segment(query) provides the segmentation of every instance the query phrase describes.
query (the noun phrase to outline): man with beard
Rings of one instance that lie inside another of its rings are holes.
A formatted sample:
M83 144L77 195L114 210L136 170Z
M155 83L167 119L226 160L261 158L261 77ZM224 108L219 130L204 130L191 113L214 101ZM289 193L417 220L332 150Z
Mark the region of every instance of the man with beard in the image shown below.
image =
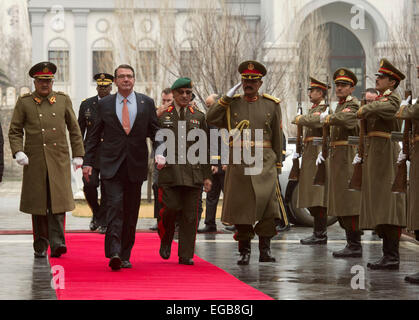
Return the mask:
M259 262L276 262L270 251L271 238L277 234L276 229L275 219L279 217L279 205L275 194L277 177L282 167L282 117L279 99L266 94L259 94L259 90L263 83L262 79L267 73L266 67L256 61L244 61L238 68L242 80L207 111L207 124L228 130L232 135L232 128L238 129L241 134L234 138L230 146L230 157L225 178L225 190L222 213L222 221L236 227L237 231L233 238L238 242L240 258L237 264L242 265L248 265L250 260L251 246L251 241L257 233L259 240ZM254 159L264 163L261 172L257 174L248 170L250 166L242 158L240 163L234 163L233 154L236 147L243 155L246 149L251 150L252 154L257 154L256 148L263 153L263 159ZM263 140L255 140L256 133L263 133ZM244 95L234 94L243 85ZM246 139L246 135L250 135L250 139Z

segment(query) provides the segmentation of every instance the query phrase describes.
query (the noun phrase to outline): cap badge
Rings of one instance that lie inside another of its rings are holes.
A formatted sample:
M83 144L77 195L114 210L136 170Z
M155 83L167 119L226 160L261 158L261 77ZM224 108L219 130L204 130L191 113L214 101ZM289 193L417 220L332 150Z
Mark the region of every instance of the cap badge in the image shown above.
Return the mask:
M46 67L43 69L43 73L49 73L49 69L50 68Z
M254 64L250 63L248 65L248 70L254 70L255 68Z
M344 76L345 75L345 71L344 70L340 70L339 74L340 76Z

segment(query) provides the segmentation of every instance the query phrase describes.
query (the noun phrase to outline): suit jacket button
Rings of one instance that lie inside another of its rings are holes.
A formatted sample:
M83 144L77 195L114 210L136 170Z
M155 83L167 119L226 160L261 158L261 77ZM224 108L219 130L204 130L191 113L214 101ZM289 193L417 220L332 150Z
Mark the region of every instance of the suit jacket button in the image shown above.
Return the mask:
M55 143L52 145L57 146L57 144Z

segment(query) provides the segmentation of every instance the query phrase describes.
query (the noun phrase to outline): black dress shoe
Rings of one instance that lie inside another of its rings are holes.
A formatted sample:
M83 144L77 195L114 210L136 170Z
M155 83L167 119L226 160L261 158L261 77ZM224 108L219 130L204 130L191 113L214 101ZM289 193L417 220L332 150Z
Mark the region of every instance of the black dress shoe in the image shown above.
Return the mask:
M121 268L125 268L129 269L132 268L132 263L131 265L130 261L122 261L121 264Z
M97 230L99 226L95 220L93 219L92 219L89 225L90 230L93 231Z
M405 281L410 282L408 283L419 284L419 271L418 273L411 275L405 277Z
M47 257L47 253L46 251L38 252L35 251L34 254L35 258L45 258Z
M198 233L204 233L217 232L217 230L216 226L204 225L206 226L202 228L197 230Z
M57 258L61 256L61 255L66 253L67 251L67 247L64 245L60 245L59 247L53 250L51 250L51 257Z
M373 270L398 270L399 268L399 264L400 264L399 260L394 259L388 256L384 255L384 256L374 263L369 263L368 262L367 267Z
M167 243L163 241L161 241L161 244L159 252L161 257L166 260L170 258L171 250L171 243Z
M192 259L193 258L187 258L179 257L179 264L188 265L194 265L194 263Z
M233 225L229 226L226 226L224 229L228 231L234 232L237 231L236 227Z
M320 245L327 244L327 239L328 239L326 235L322 235L319 233L314 232L310 237L303 239L300 240L300 243L304 245Z
M113 271L120 270L122 262L119 256L119 255L115 254L117 255L112 256L111 260L110 258L109 266Z
M101 234L106 234L107 228L106 226L101 226L98 228L98 232Z

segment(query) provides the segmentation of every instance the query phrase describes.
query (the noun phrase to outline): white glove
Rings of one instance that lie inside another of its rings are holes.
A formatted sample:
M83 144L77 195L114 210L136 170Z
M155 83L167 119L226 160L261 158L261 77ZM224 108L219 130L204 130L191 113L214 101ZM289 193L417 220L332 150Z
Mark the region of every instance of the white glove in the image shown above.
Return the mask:
M407 159L407 155L403 153L403 150L401 150L398 157L397 163L401 163L403 161Z
M19 165L24 166L29 164L29 160L27 156L24 152L20 151L18 152L17 152L15 156L16 160L16 161Z
M299 153L295 152L293 154L292 160L297 159L299 159L301 156Z
M362 157L361 159L357 153L353 161L353 165L359 164L362 163Z
M320 122L323 123L324 123L326 118L329 114L328 108L325 112L321 113L320 118Z
M412 105L415 105L417 103L418 99L414 99L412 102Z
M83 158L79 157L77 157L72 160L72 162L74 171L75 171L82 167L83 163Z
M228 96L226 97L232 98L236 92L242 85L242 83L240 82L231 89L230 89L226 95Z
M157 169L159 170L163 169L164 165L165 167L166 162L166 158L164 156L160 155L156 155L155 158L155 162L157 165Z
M410 95L407 99L402 101L400 106L406 106L410 105L412 98Z
M303 112L302 108L298 108L297 112L297 116L301 116L303 113Z
M316 166L318 166L323 162L325 162L325 158L323 156L321 151L318 155L316 162Z

